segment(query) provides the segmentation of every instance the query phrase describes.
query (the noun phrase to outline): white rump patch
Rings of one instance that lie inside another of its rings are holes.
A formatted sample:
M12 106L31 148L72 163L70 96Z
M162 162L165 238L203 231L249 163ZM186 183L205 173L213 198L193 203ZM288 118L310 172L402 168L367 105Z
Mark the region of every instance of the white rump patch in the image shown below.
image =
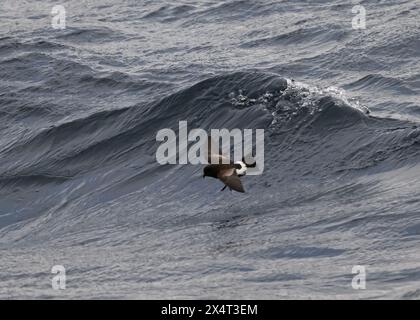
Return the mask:
M246 174L247 168L244 162L240 161L236 161L238 162L235 162L235 164L239 164L241 167L240 169L236 169L236 172L238 176L242 176Z

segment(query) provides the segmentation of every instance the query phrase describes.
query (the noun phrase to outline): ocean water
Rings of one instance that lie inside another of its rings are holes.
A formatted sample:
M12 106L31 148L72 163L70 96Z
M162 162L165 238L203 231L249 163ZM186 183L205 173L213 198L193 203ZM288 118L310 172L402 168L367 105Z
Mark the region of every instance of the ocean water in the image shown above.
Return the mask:
M0 9L0 299L175 299L250 299L420 299L420 4L419 0L311 1L237 1L229 0L165 1L109 0L59 1L66 11L66 29L53 29L51 11L57 1L1 0ZM222 183L214 179L202 179L202 165L159 165L155 160L157 130L176 127L185 120L191 128L265 129L265 169L263 175L242 177L247 193L219 192ZM62 264L66 271L66 290L53 290L51 267ZM366 9L366 29L352 29L353 6L360 4ZM353 267L360 265L366 269L366 290L352 288Z

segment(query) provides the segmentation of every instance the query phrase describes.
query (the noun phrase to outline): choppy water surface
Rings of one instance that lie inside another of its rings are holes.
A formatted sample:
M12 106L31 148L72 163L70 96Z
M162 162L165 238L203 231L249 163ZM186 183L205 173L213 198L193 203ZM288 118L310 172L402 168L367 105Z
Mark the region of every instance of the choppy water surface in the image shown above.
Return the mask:
M50 11L57 1L3 0L0 8L0 298L287 298L420 298L420 40L419 1L361 1L367 12L367 30L352 30L352 1L60 1L67 11L66 30L53 30ZM221 182L201 178L202 166L159 166L155 159L157 129L177 127L180 120L187 120L190 128L265 128L265 174L243 178L247 194L220 192ZM51 289L51 266L64 265L67 271L67 289L61 292ZM352 290L352 269L356 264L367 267L367 290Z

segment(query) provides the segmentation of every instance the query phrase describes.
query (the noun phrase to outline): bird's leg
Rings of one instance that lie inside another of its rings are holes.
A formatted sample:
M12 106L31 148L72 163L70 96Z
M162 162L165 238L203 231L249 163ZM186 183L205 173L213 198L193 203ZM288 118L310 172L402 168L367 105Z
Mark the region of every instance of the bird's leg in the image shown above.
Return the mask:
M220 191L224 191L227 186L226 184Z

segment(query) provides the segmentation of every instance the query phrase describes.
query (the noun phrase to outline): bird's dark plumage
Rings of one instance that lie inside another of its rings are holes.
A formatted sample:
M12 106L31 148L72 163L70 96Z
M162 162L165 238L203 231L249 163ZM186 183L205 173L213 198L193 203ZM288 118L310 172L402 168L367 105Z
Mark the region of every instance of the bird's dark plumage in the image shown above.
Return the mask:
M237 166L236 164L210 164L205 167L203 177L209 176L210 177L216 178L220 180L227 186L231 189L241 193L245 192L240 179L236 172Z
M232 163L231 161L222 154L221 154L219 150L215 150L215 145L209 136L208 143L208 149L207 158L209 163L204 169L203 178L209 176L221 180L225 185L221 191L228 187L233 190L244 193L245 191L243 187L240 179L236 171L237 169L241 169L241 165Z

